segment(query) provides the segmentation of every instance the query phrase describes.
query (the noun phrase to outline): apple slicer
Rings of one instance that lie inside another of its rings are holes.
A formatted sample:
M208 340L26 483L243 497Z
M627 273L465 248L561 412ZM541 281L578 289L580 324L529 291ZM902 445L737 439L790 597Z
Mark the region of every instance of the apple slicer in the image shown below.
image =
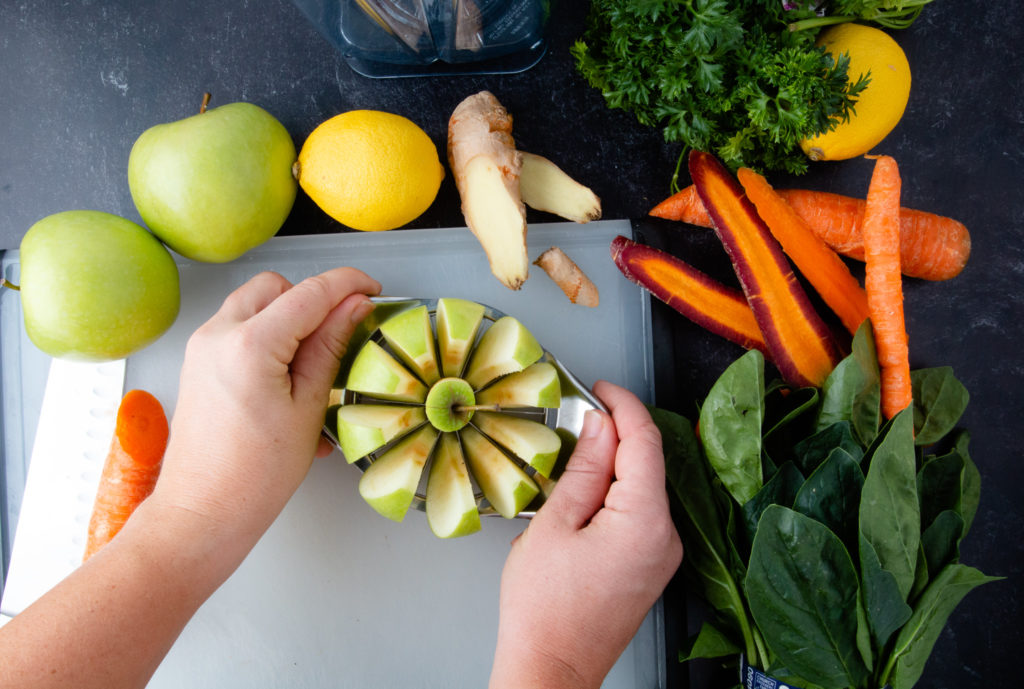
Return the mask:
M532 408L502 410L508 414L528 418L543 423L555 431L563 441L552 476L556 477L561 473L582 429L585 412L594 409L607 410L591 391L561 362L545 348L541 361L550 363L557 370L561 392L561 402L558 408ZM376 307L361 323L351 337L346 353L341 359L338 378L332 392L332 402L323 431L335 447L341 447L335 432L333 420L337 407L373 399L345 387L345 379L356 355L368 340L383 342L380 326L392 316L412 308L426 306L433 323L436 315L437 298L372 297ZM513 456L509 456L534 479L541 490L533 502L516 515L521 518L531 518L555 484L555 480L543 477ZM373 461L401 439L398 438L352 463L364 471ZM473 485L481 516L497 516L497 512L487 501L474 478ZM426 502L425 486L427 474L425 470L410 508L424 511ZM484 310L483 329L508 314L482 303Z

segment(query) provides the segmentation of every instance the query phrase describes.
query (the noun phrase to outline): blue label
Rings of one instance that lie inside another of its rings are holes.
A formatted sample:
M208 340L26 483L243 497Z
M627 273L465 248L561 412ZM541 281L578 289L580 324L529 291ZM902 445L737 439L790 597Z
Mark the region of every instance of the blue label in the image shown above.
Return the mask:
M761 671L748 665L744 657L741 656L741 682L744 689L800 689L780 681Z

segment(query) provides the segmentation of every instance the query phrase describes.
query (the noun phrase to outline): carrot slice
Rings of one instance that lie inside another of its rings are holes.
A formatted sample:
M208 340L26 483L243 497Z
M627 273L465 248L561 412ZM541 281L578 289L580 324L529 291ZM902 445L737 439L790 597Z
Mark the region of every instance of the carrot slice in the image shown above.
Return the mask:
M169 432L167 418L158 400L150 393L140 390L130 390L123 398L118 410L113 439L102 470L99 487L88 527L88 536L83 561L89 558L117 534L135 509L153 490L160 470Z
M614 262L626 278L650 291L653 295L697 324L718 335L747 349L758 349L767 356L767 347L753 314L744 296L739 290L723 285L707 275L672 255L618 235L611 244L611 252Z
M740 168L737 175L749 198L777 241L825 302L839 317L845 327L853 334L868 317L867 295L842 259L814 234L781 196L777 194L763 176L747 168Z
M863 227L866 268L865 281L869 308L881 374L881 401L882 411L886 418L891 418L912 403L908 340L905 326L900 257L899 203L901 190L901 179L896 161L888 156L877 156L866 201Z
M838 361L838 353L828 328L815 311L777 243L738 183L718 160L708 153L693 151L689 157L690 173L703 203L713 221L716 233L727 252L775 365L790 385L821 386Z
M950 279L963 271L971 252L971 238L966 226L951 218L909 208L900 208L900 232L901 270L905 276L934 281ZM799 189L780 189L775 192L783 197L814 233L836 252L853 259L864 261L864 248L862 228L865 200L827 192ZM696 188L691 185L663 201L650 211L651 215L711 229L711 220L699 199Z

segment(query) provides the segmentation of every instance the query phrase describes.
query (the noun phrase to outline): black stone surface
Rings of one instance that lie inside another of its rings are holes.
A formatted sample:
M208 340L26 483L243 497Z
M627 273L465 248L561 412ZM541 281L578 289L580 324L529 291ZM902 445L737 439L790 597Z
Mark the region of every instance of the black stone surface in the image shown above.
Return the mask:
M147 127L196 113L203 91L211 91L214 105L240 100L254 101L279 117L299 145L317 124L338 112L358 108L386 110L411 117L443 148L448 115L461 98L483 88L493 91L515 116L516 139L523 149L547 155L602 196L606 218L640 218L667 193L679 150L623 113L607 110L601 97L576 74L567 49L582 30L587 3L554 0L548 53L536 67L520 75L371 80L358 76L288 1L177 0L169 3L97 0L62 3L27 0L0 3L0 249L16 248L31 223L53 212L92 207L139 220L128 191L125 170L132 141ZM983 476L982 507L962 550L962 562L1009 579L977 589L961 604L938 641L920 687L995 687L1015 676L1017 650L1024 642L1022 599L1024 507L1019 436L1024 412L1024 326L1024 201L1018 185L1024 159L1024 56L1024 3L969 3L935 0L911 29L895 34L910 59L914 82L907 114L878 150L898 157L904 181L903 204L958 218L973 232L973 256L963 275L944 284L907 280L906 303L913 366L952 365L973 396L963 424L972 431L971 450ZM739 352L656 302L654 306L659 405L689 414L710 383ZM637 235L727 279L730 271L713 236L653 220L640 220ZM871 163L859 160L817 165L799 185L855 195L866 192ZM685 686L690 669L675 664L675 648L684 630L681 586L675 582L667 592L670 686ZM282 234L335 233L343 230L301 194ZM412 225L424 228L463 224L450 176L433 207ZM693 687L727 686L728 679L710 679L710 667L695 667ZM532 211L531 222L554 219ZM774 177L777 187L798 182Z

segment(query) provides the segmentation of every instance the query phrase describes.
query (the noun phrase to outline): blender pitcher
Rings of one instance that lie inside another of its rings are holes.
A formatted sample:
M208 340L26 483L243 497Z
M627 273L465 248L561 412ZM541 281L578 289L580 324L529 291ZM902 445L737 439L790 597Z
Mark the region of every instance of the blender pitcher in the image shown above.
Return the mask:
M390 77L447 74L478 74L518 72L529 68L541 58L545 50L544 31L549 13L549 0L293 0L296 4L325 37L340 50L348 63L356 72L368 77Z

